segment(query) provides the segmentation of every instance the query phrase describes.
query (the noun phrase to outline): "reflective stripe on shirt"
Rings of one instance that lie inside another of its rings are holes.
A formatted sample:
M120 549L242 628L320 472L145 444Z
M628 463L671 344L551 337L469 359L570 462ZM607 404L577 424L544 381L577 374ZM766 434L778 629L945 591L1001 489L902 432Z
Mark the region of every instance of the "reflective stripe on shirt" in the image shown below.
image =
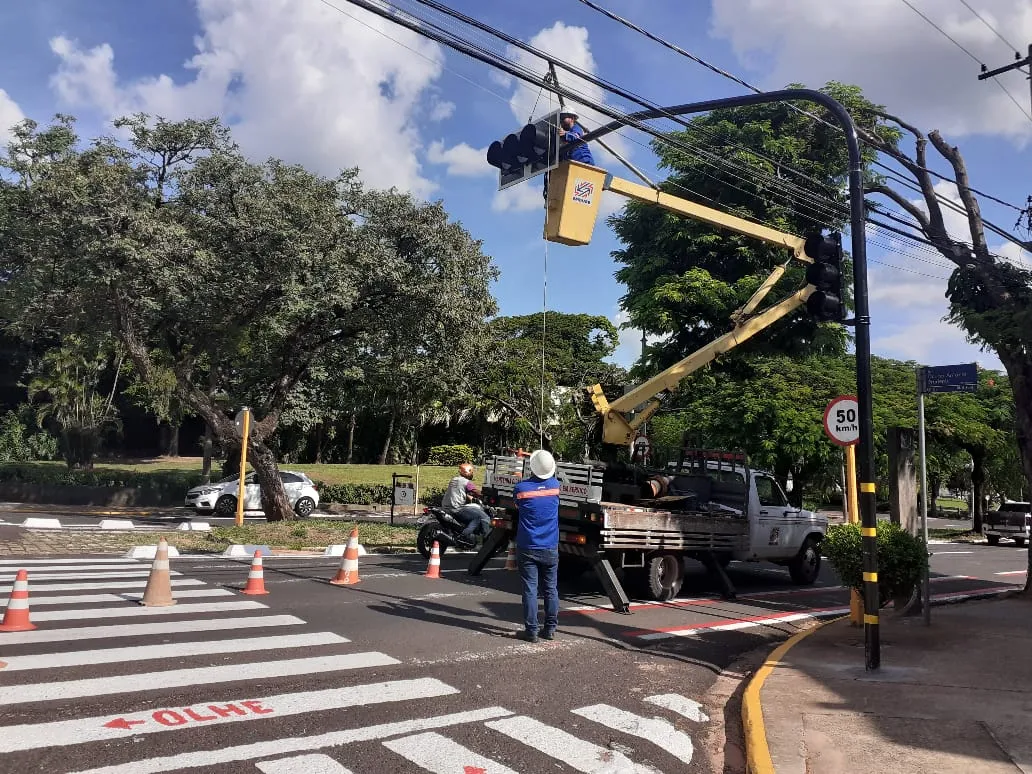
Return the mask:
M521 491L516 493L516 499L524 499L551 496L560 496L560 489L556 488L557 489L546 489Z

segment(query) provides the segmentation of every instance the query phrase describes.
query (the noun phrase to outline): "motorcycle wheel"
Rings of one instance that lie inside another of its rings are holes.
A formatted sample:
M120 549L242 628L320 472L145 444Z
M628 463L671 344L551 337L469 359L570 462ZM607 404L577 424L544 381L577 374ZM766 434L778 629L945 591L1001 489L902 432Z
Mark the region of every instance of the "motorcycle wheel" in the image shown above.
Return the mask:
M424 559L429 560L434 542L437 538L439 527L434 524L425 524L420 530L417 536L417 549ZM440 542L439 547L439 555L443 556L446 550L447 546Z

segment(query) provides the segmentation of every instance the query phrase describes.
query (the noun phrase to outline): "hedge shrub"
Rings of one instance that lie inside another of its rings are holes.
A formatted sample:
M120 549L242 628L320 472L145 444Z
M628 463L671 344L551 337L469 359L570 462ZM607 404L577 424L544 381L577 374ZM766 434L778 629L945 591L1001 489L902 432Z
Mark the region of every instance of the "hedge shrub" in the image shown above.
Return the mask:
M14 463L0 464L0 482L18 482L42 485L73 485L106 488L129 488L174 491L179 495L185 494L186 490L203 482L203 478L199 472L174 470L140 472L128 470L101 468L90 470L70 470L63 466Z
M441 445L431 447L428 454L427 465L446 466L455 466L473 461L475 452L471 446L464 444L457 445Z
M390 505L392 492L390 485L382 484L327 484L323 482L317 482L321 505L335 504L356 505ZM425 487L420 490L420 501L428 505L439 505L444 493L444 489L437 487Z
M927 561L927 549L922 539L912 535L899 525L889 522L879 522L877 527L879 595L883 604L895 597L909 595L920 580L922 571ZM830 527L825 538L821 543L823 555L828 558L845 585L863 592L862 542L859 524L843 524Z

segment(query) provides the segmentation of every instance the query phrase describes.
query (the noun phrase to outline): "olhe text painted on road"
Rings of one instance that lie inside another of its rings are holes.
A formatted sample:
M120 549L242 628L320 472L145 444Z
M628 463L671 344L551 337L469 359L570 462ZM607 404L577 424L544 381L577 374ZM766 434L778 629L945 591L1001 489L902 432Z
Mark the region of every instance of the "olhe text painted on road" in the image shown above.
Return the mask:
M104 727L115 729L127 729L134 726L153 722L166 727L176 727L194 723L204 723L227 718L232 716L263 715L275 713L273 708L264 707L260 701L248 700L233 703L221 704L196 705L179 709L164 709L156 711L140 719L132 719L119 717L105 723Z

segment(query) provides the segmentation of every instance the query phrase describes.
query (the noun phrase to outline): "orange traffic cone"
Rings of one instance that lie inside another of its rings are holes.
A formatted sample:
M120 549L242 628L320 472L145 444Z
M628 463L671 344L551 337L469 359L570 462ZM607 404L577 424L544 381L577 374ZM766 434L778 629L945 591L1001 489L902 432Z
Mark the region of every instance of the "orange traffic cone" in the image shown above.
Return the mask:
M38 628L28 620L30 616L27 574L26 570L22 569L17 572L9 602L5 611L3 620L0 624L0 631L9 632L28 631Z
M438 541L434 541L427 569L425 575L425 577L433 579L440 579L440 550Z
M336 575L329 583L336 585L351 585L360 582L358 563L358 529L354 528L351 532L341 564Z
M165 538L160 538L155 557L140 605L149 606L168 606L175 605L176 601L172 596L169 561L168 556L168 545Z
M504 569L508 571L513 571L517 570L516 553L514 541L509 541L508 553Z
M250 595L264 595L269 593L265 588L264 584L262 551L256 550L253 556L253 560L249 570L247 582L245 588L240 593Z

